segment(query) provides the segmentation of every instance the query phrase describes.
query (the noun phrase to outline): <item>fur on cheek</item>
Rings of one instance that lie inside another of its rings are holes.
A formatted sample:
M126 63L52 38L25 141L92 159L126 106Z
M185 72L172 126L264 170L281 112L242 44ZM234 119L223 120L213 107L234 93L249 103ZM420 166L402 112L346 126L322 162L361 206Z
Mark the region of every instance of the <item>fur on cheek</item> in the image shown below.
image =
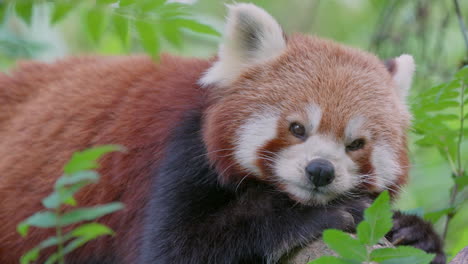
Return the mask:
M207 156L210 163L218 173L219 177L219 182L223 184L233 184L242 180L249 173L239 165L234 158L234 153L235 145L233 140L236 136L236 129L241 125L240 121L243 117L234 120L225 117L230 117L233 110L228 107L223 107L223 103L222 101L207 109L203 122L203 139L207 149Z

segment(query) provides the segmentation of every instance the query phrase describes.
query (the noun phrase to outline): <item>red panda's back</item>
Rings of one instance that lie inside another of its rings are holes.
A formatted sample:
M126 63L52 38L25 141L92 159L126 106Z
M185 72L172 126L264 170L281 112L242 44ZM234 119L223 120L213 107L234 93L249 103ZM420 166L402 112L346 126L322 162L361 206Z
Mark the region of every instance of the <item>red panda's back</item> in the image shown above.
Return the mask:
M125 203L126 210L101 219L116 231L116 237L112 239L106 238L88 245L72 258L86 260L86 256L98 256L113 248L122 254L118 258L130 262L136 247L132 238L141 224L141 214L146 201L146 191L149 186L151 173L159 161L162 148L171 128L176 126L184 112L203 104L203 90L198 87L197 81L209 65L210 61L163 56L159 65L145 56L113 57L90 57L66 59L52 64L26 63L8 75L0 73L0 263L17 263L20 255L55 232L32 229L26 239L22 239L16 232L18 222L42 208L40 201L51 192L54 181L61 175L62 168L73 152L101 144L121 144L127 148L127 152L110 154L102 159L100 171L102 175L100 183L87 188L77 196L79 205L92 205L118 201Z

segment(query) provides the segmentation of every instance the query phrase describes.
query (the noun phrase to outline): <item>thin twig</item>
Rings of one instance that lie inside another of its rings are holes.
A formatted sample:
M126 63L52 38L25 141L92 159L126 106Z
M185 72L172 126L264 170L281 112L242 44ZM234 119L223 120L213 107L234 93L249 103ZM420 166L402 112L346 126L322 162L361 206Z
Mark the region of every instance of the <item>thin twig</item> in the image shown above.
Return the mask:
M454 0L455 10L459 23L461 32L465 42L467 55L468 58L468 31L464 22L460 7L458 0Z

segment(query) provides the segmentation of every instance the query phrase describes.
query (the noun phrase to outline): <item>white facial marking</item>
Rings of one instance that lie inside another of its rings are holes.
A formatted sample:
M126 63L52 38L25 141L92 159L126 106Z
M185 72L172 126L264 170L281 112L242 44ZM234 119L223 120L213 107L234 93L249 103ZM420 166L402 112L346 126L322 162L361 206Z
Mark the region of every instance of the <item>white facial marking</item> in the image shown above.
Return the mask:
M351 119L350 120L347 125L345 129L345 143L348 144L357 139L361 137L368 137L369 135L367 132L363 131L363 127L365 122L365 118L361 116L358 116Z
M243 125L239 128L237 136L238 140L235 149L235 157L239 164L251 172L259 175L261 173L259 169L256 165L256 162L258 158L258 151L263 145L277 136L277 124L279 116L272 111L254 115L247 119Z
M324 204L334 198L339 194L342 194L354 187L359 183L359 178L353 174L357 172L357 167L353 161L347 155L343 144L339 143L327 136L323 135L312 135L303 143L294 145L285 149L279 153L279 158L275 165L275 173L282 181L286 186L286 190L301 200L313 203ZM306 166L313 160L319 158L327 159L334 165L335 173L335 178L331 184L320 188L320 192L316 191L310 180L306 177L305 170Z
M396 68L396 72L394 73L393 78L399 89L399 94L401 99L405 100L412 83L412 79L415 69L415 65L413 57L410 55L404 54L395 59Z
M276 21L264 10L252 4L236 4L234 5L229 5L229 10L223 43L220 47L219 54L219 59L204 75L199 82L204 86L216 83L222 86L226 86L241 74L245 70L250 66L270 60L281 54L286 47L286 41L284 38L282 29Z
M401 173L401 169L397 161L396 156L393 150L390 146L385 143L378 143L374 148L372 154L371 161L375 171L376 187L382 190L396 182L397 176Z
M316 104L312 104L306 109L308 118L310 122L310 126L312 127L312 133L316 133L319 127L322 116L322 112L321 108L317 105Z

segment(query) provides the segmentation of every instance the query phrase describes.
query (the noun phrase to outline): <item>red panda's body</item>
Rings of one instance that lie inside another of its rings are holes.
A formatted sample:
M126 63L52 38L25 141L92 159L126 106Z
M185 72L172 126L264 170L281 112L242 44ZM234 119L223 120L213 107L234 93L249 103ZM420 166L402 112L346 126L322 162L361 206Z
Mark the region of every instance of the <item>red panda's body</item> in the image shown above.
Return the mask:
M8 75L0 74L0 157L0 202L0 263L17 263L19 256L54 232L32 229L26 240L16 232L16 225L32 213L42 209L41 200L52 191L53 183L61 175L63 166L74 151L97 145L111 143L123 144L129 151L125 154L110 154L101 161L102 178L99 184L89 186L77 196L81 205L95 205L119 200L127 206L125 210L102 220L117 232L116 238L101 240L108 246L98 246L92 244L78 253L96 257L108 249L118 252L117 257L122 258L135 246L134 235L138 233L150 183L150 173L157 165L170 129L179 124L182 113L203 103L203 92L196 83L200 75L209 65L209 61L163 56L160 65L145 56L130 57L92 57L67 59L52 65L41 63L26 63Z
M277 22L263 10L249 3L230 6L225 41L214 60L185 59L163 55L159 64L144 56L70 58L52 64L26 63L10 73L0 75L0 264L16 263L21 255L39 242L54 234L54 230L31 229L25 240L15 232L18 223L41 208L40 200L49 194L65 163L75 151L102 144L121 144L128 152L110 154L101 160L101 181L76 194L79 205L92 205L119 201L125 204L124 210L98 220L116 230L116 236L96 240L70 254L67 259L68 264L193 263L275 263L286 253L319 237L325 228L352 230L372 197L384 190L390 190L394 195L407 178L408 164L405 135L411 118L404 100L415 68L412 56L404 55L392 60L388 68L374 55L326 40L300 35L285 36ZM439 254L437 264L444 263L440 243L430 227L425 226L419 237L405 242ZM41 257L45 258L51 251L45 251Z

